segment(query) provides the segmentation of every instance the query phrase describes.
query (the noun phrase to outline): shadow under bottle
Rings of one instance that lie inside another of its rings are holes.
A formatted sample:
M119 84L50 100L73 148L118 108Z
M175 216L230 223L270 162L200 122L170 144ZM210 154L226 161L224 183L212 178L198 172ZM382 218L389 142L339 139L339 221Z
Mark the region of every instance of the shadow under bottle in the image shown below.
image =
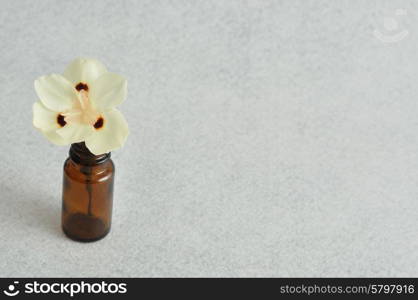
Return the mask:
M65 234L71 239L84 242L89 242L98 240L106 236L110 230L112 214L113 194L114 177L115 167L110 157L110 153L99 155L95 155L90 152L83 142L72 144L69 153L69 158L65 161L64 166L62 214L62 227Z

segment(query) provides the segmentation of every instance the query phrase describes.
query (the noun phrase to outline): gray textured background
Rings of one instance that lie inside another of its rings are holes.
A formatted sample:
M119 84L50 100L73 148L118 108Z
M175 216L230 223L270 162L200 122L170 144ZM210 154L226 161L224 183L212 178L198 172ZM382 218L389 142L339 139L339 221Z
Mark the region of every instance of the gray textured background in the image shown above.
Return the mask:
M0 158L0 276L418 276L418 66L417 1L147 1L0 1ZM68 147L53 146L32 127L32 103L37 100L32 83L38 76L61 71L77 56L94 57L128 78L129 97L120 108L125 114L131 129L127 144L113 155L117 170L113 226L110 236L98 243L82 244L67 240L60 230L62 164L67 156ZM373 36L373 29L383 30L383 16L393 16L396 8L405 8L408 15L398 17L399 25L409 30L409 36L398 43L385 44Z

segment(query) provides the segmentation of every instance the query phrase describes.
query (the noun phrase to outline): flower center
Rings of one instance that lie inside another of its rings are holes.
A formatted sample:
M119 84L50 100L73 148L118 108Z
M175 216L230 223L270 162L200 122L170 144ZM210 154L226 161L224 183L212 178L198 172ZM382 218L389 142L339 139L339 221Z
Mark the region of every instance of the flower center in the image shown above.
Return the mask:
M79 101L82 114L82 119L84 123L90 124L94 125L97 119L98 114L94 109L91 104L89 100L88 93L86 90L81 90L80 93Z
M72 122L90 125L94 127L98 120L98 117L102 118L101 117L91 104L88 93L83 87L77 95L77 100L71 109L62 114L65 118L64 122ZM100 126L100 123L96 126ZM103 125L103 120L102 123Z

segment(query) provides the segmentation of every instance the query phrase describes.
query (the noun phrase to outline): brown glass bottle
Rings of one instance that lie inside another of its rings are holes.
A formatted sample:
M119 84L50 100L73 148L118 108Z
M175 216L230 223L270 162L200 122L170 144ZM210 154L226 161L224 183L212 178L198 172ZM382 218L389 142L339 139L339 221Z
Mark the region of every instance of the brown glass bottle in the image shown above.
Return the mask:
M78 241L89 242L99 240L108 234L111 225L113 194L114 172L115 169L109 153L96 156L89 151L84 143L80 143L72 144L69 152L69 156L64 164L62 219L62 227L65 234L70 238Z

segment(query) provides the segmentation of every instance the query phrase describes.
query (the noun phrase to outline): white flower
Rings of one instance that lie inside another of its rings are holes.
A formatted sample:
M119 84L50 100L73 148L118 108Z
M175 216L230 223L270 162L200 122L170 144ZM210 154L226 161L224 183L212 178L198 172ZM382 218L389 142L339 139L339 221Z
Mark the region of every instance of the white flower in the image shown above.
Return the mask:
M38 129L52 142L59 145L66 145L84 141L87 147L93 154L97 155L109 152L123 146L129 132L127 123L120 111L114 108L125 100L127 92L127 82L122 76L108 72L103 64L93 59L78 58L71 63L62 75L54 74L40 77L34 83L36 92L40 100L33 105L33 124Z

